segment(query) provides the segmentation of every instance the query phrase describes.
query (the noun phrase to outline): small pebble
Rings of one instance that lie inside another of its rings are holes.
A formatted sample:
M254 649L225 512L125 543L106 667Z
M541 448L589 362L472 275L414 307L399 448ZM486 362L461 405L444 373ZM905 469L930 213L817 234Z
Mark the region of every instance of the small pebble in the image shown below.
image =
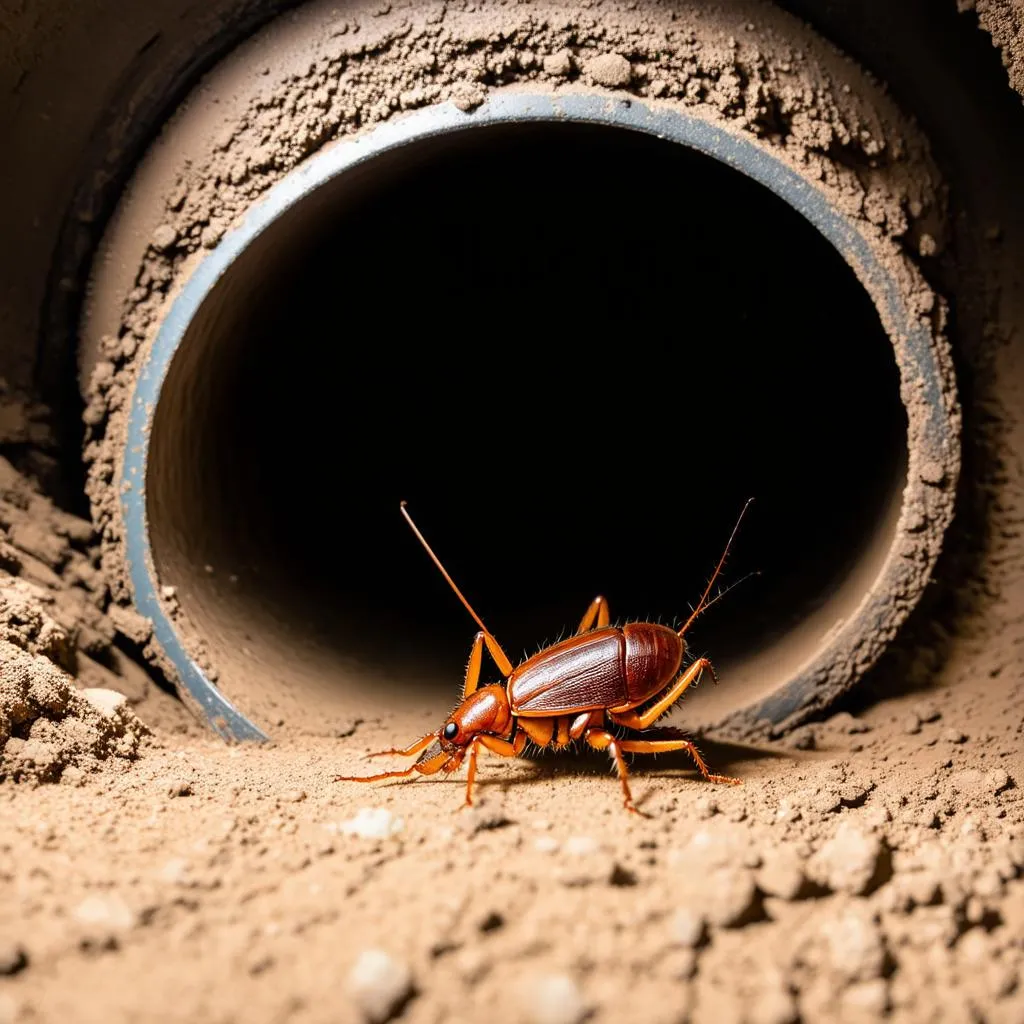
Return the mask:
M695 817L700 820L705 820L710 818L719 812L719 806L717 800L712 797L701 797L695 802L694 809Z
M980 925L984 920L988 912L988 908L984 900L972 896L967 900L964 910L964 915L968 923L973 926Z
M935 703L930 701L923 701L914 705L913 711L922 723L930 723L941 719L941 713Z
M709 924L721 927L737 927L746 923L754 917L760 905L757 888L749 871L737 868L723 868L713 872L706 878L701 907Z
M191 783L187 780L181 779L174 779L168 785L167 794L170 798L191 796L193 792Z
M812 861L813 871L817 878L834 891L858 895L866 894L878 880L884 849L878 836L863 831L856 826L843 823L837 831L834 837L823 845Z
M188 861L182 858L170 858L161 868L159 874L160 879L168 884L179 885L184 885L188 880L190 870L190 866Z
M587 835L570 836L563 844L563 849L565 853L571 856L587 856L595 854L601 850L600 843L592 837Z
M125 695L116 691L105 688L86 688L81 691L82 696L97 710L107 716L114 715L119 708L127 702Z
M299 789L292 789L281 794L280 801L287 803L296 803L304 801L307 796L306 791Z
M941 735L943 741L954 744L961 744L965 742L968 737L962 731L953 727L951 727L944 730Z
M878 1020L884 1016L889 1008L889 1000L888 987L884 979L879 978L854 984L846 989L842 996L843 1007L849 1012L861 1015L869 1019Z
M557 77L567 77L572 71L573 66L571 53L567 50L563 50L544 58L543 65L545 73Z
M178 239L178 232L174 227L168 224L162 224L154 230L151 241L154 248L161 252L166 252L174 246Z
M486 953L478 946L472 946L457 952L454 963L455 970L466 984L473 985L480 981L488 972L493 965L493 955Z
M901 730L904 734L911 735L917 734L921 732L921 721L916 713L910 713L901 720L900 725Z
M526 990L531 994L526 1003L526 1019L532 1024L580 1024L587 1015L588 1008L575 982L569 976L562 974L553 974L539 977L532 982Z
M913 906L921 907L938 903L941 898L941 887L936 877L928 871L912 871L901 873L896 880L898 889L909 898Z
M486 101L487 94L485 88L478 83L468 82L458 82L452 87L451 96L453 104L461 111L468 113L480 106Z
M863 802L867 795L868 791L868 787L860 783L852 782L847 782L840 788L838 793L841 803L850 806L857 806Z
M788 901L798 898L806 883L802 865L797 856L784 850L779 850L770 855L756 877L758 888L767 895L774 896Z
M116 947L119 936L135 927L137 920L137 915L120 897L113 893L89 895L73 909L72 916L81 928L83 943L89 946L108 948Z
M323 826L331 831L350 836L371 839L384 839L393 837L404 829L404 819L395 816L385 808L362 808L350 819L337 823L333 823Z
M678 909L670 922L670 932L674 941L683 947L692 948L699 946L703 940L706 932L705 920L703 915L687 907Z
M362 952L351 969L347 981L347 990L364 1020L376 1024L383 1024L397 1016L413 994L413 980L411 971L407 964L397 960L384 950L369 949Z
M590 60L586 65L586 71L597 84L612 88L626 87L632 79L632 68L629 61L618 53L610 53L601 55Z
M873 980L881 976L886 962L886 949L872 910L866 906L851 906L834 917L827 918L820 927L820 938L823 942L822 949L833 969L842 977L850 981Z
M989 986L992 993L996 999L1004 998L1019 988L1020 982L1020 975L1018 969L1012 964L995 962L988 966L987 971Z
M203 229L200 240L201 243L204 248L211 249L216 246L223 234L223 229L210 225Z

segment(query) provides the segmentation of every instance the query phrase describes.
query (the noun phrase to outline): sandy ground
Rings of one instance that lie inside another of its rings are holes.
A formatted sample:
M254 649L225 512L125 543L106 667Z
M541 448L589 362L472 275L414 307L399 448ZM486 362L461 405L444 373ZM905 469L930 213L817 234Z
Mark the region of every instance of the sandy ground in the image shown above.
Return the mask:
M701 743L713 769L743 778L735 789L704 784L685 758L635 759L633 788L644 817L627 815L606 758L596 753L482 764L476 808L462 811L462 778L367 786L332 781L335 775L369 771L365 753L407 741L440 724L446 708L361 723L347 735L232 749L207 736L138 663L150 636L145 621L112 600L92 525L58 511L9 462L0 463L0 1024L51 1021L406 1021L571 1023L583 1020L708 1021L1024 1021L1024 802L1022 798L1024 687L1020 653L1020 595L991 601L983 621L948 639L952 656L912 693L900 666L884 666L849 710L757 748ZM43 417L28 398L5 396L1 436L26 474L42 480L57 464L45 455ZM1019 579L1019 501L999 498L1002 547L990 559L1005 581ZM1000 588L986 579L979 586L991 598ZM295 89L320 88L313 75ZM295 137L282 122L282 147Z
M980 650L969 662L948 666L943 684L805 727L781 746L756 750L707 744L713 767L742 776L740 788L700 782L684 759L635 762L635 791L646 817L628 816L603 757L590 755L482 764L477 807L462 811L462 779L367 786L332 782L334 773L367 770L361 755L426 730L437 722L364 723L345 739L234 749L200 735L155 729L138 761L107 760L56 785L8 781L0 790L0 1021L346 1021L400 1018L411 1021L563 1021L620 1019L769 1022L878 1019L1024 1021L1024 801L1019 787L1024 693L1018 666L991 663ZM981 670L987 686L968 685Z

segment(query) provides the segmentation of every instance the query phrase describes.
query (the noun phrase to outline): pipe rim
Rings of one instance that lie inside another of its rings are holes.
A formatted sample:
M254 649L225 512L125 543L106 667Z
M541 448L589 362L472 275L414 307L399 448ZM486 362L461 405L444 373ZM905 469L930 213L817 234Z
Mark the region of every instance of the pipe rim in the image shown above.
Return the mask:
M686 146L729 165L769 189L809 221L840 253L876 306L895 349L903 390L911 378L928 411L923 423L909 422L908 446L911 456L900 521L884 564L855 611L805 665L772 694L726 716L726 723L738 717L782 724L807 709L841 657L856 652L857 670L830 698L849 688L881 653L893 631L906 619L925 586L952 515L946 512L931 535L915 543L925 545L929 572L917 577L898 550L907 532L904 511L916 501L928 507L927 492L939 471L939 485L956 481L958 441L955 425L945 412L950 386L927 323L914 314L895 277L880 261L869 239L815 187L786 162L750 138L675 108L601 94L498 93L470 113L449 102L414 112L319 152L271 188L194 268L172 302L139 369L133 389L121 475L121 504L125 530L126 567L138 611L153 622L153 636L177 670L182 694L223 738L235 741L268 739L267 735L227 699L194 661L164 609L150 543L146 502L146 477L149 437L160 394L175 355L196 313L237 257L269 225L324 184L392 149L434 137L484 126L566 121L639 131ZM934 468L928 475L915 470L915 461ZM904 596L896 609L887 597L894 593Z

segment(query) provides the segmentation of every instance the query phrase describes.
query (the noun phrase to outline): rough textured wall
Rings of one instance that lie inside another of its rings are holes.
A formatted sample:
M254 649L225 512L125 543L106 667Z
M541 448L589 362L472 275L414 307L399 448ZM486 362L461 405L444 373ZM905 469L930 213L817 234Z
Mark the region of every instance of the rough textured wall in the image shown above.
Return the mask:
M992 37L993 43L1001 50L1004 64L1007 68L1011 85L1024 97L1024 2L1020 0L959 0L959 10L975 10L982 26Z
M123 123L111 126L106 144L129 146L146 102L157 103L166 86L179 78L175 70L202 62L227 22L238 19L257 24L271 4L225 0L202 4L179 0L162 0L131 6L128 18L121 0L91 0L74 6L52 0L2 0L0 7L0 135L5 141L5 158L0 167L0 301L0 375L15 387L26 387L31 380L42 307L46 298L51 259L78 180L79 169L99 126L119 110ZM136 97L128 110L119 102L126 92Z

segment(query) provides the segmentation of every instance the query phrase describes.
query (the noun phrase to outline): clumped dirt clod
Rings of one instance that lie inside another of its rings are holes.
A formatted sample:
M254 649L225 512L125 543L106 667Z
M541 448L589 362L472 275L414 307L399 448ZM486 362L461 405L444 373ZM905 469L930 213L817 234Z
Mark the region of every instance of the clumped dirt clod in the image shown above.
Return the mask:
M7 460L0 455L0 735L0 779L79 782L85 773L134 761L148 730L130 709L124 694L102 686L80 690L71 674L93 655L112 657L116 627L108 623L101 611L107 592L91 559L92 525L59 510ZM97 671L81 673L84 679L120 681L120 676L94 662Z
M77 691L71 678L42 656L26 652L5 641L0 642L0 778L19 780L32 778L44 782L81 780L84 771L98 770L105 761L126 764L137 759L141 742L148 731L133 713L121 695L105 690L89 690L82 694Z
M152 626L135 612L112 602L94 524L59 508L48 494L46 484L57 473L47 409L22 395L7 391L0 381L0 640L19 649L0 659L0 684L11 675L15 662L49 676L53 667L75 676L81 686L112 690L123 694L147 718L186 729L198 728L180 707L130 655L149 641Z

